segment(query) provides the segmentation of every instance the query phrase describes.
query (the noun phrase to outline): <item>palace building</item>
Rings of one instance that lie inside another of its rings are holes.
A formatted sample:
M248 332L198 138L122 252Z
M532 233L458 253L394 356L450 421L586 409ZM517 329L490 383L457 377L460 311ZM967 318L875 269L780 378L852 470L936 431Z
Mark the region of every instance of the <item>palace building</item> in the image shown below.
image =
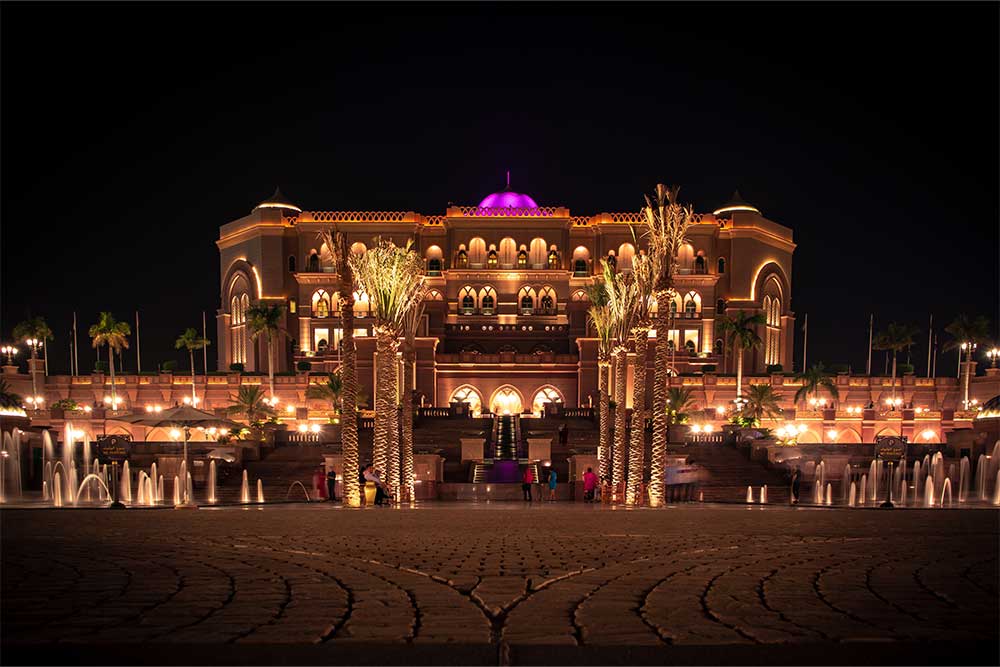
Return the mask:
M299 362L308 361L313 371L334 371L340 360L339 278L318 233L333 226L346 234L353 252L364 252L382 236L402 245L411 240L425 262L430 293L420 334L415 384L425 406L446 406L455 401L470 402L474 413L539 413L547 401L570 407L590 406L597 388L597 342L588 328L586 288L601 271L601 260L607 260L619 271L630 271L635 254L644 252L641 211L574 215L568 207L539 205L531 196L507 188L484 197L477 205L447 207L443 215L426 215L410 211L303 210L277 191L245 216L220 227L221 304L217 314L219 369L241 363L246 371L267 370L265 344L250 340L245 311L254 303L285 305L285 348L276 358L276 371L293 371ZM718 321L728 310L762 314L766 320L759 333L764 345L745 356L745 373L762 375L769 365L791 367L794 315L791 309L791 274L794 245L791 229L770 219L735 193L729 203L710 213L697 213L678 258L677 297L667 306L676 312L675 328L667 333L673 343L672 372L677 375L735 369L718 332ZM355 318L362 405L374 396L374 347L366 295L355 293ZM652 369L652 345L646 364Z

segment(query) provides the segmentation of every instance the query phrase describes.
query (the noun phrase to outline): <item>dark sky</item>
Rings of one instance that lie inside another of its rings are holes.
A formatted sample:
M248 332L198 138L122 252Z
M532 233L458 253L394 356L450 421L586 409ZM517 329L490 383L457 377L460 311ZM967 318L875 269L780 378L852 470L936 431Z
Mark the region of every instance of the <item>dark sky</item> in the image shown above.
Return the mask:
M85 331L102 309L129 320L141 309L144 369L174 357L173 339L208 311L210 337L218 298L217 227L249 211L277 185L300 206L321 209L401 209L441 215L448 202L473 203L502 185L504 169L511 168L513 185L545 205L567 205L575 215L639 208L642 194L659 181L682 184L682 198L709 212L737 188L767 216L795 230L792 307L799 320L809 313L809 359L864 368L869 312L876 312L876 329L893 319L921 326L913 361L924 372L928 315L945 324L961 311L989 316L995 334L998 318L998 3L600 5L587 3L476 5L165 4L4 4L0 6L2 62L2 337L29 313L45 315L55 331L52 369L66 371L71 311L81 319L81 369L93 367ZM939 360L939 373L955 373L954 354Z

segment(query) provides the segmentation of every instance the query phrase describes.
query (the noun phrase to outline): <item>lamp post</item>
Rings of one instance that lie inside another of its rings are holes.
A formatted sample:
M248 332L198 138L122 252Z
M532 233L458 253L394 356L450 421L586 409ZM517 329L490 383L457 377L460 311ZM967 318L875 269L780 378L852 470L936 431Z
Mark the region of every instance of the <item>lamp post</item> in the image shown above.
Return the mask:
M12 345L5 345L0 348L0 353L6 355L7 359L7 365L13 365L12 357L18 353L18 349Z
M991 367L996 369L997 365L997 360L1000 355L1000 348L994 347L986 352L987 357L991 360Z
M969 410L969 380L972 368L972 360L973 354L977 347L977 343L973 342L963 342L961 345L961 350L966 353L966 359L965 364L966 366L963 387L963 403L965 410Z
M43 347L43 341L35 338L29 338L25 340L25 342L31 350L31 360L37 359L38 350ZM29 370L31 374L32 382L32 394L37 395L37 390L35 374L35 369L29 360Z

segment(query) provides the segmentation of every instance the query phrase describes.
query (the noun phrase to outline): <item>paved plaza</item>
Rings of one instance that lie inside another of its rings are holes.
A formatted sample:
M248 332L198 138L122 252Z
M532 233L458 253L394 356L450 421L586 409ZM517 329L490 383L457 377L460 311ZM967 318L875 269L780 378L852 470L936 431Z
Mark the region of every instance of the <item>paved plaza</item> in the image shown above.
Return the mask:
M993 510L845 510L692 505L654 511L562 504L455 504L401 509L290 505L199 510L2 510L2 663L99 664L365 664L740 663L799 664L998 664L998 555L1000 512Z

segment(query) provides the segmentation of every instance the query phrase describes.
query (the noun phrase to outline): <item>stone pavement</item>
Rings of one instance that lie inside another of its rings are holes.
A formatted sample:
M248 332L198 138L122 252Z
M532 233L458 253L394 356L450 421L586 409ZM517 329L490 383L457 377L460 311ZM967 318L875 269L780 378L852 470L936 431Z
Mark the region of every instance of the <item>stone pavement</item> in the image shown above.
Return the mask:
M694 505L658 510L512 503L473 506L455 503L403 509L277 506L199 510L2 510L2 663L159 664L516 664L591 663L998 664L1000 512L993 510L845 510Z

